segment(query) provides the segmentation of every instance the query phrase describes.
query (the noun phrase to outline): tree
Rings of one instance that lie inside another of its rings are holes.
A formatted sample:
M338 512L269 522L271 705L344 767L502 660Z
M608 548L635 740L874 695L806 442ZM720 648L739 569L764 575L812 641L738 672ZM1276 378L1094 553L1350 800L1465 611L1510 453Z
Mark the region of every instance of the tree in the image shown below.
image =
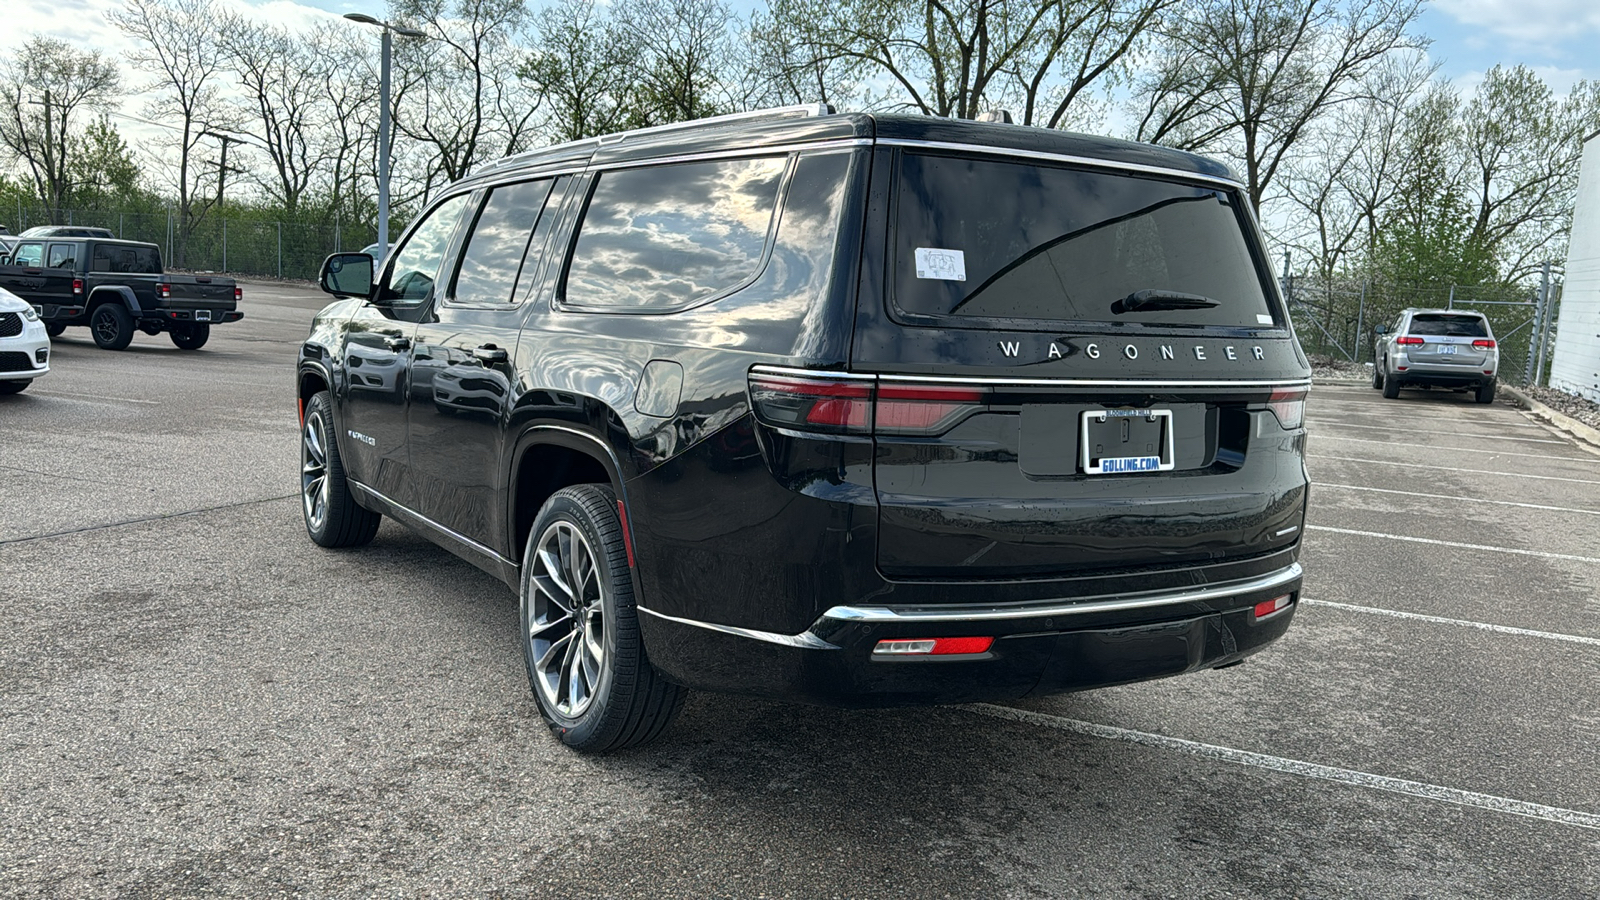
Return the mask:
M732 12L722 0L621 0L616 7L615 16L627 48L638 55L631 72L637 95L624 104L629 110L629 127L641 127L697 119L733 111L739 105L729 81L733 73L731 36Z
M632 33L605 15L594 0L562 0L542 10L535 24L536 43L518 73L546 103L546 128L551 138L558 142L578 140L621 130L632 115L633 67L640 51L633 43Z
M212 0L127 0L122 8L107 14L109 20L139 46L128 55L136 68L153 76L149 88L153 98L145 105L148 116L167 123L178 133L170 148L178 156L174 184L178 199L178 225L172 250L173 265L184 266L187 239L211 205L199 200L201 174L193 164L193 155L205 131L226 111L218 93L226 60L222 43L216 38L216 24L223 18Z
M125 141L106 115L102 114L99 118L89 123L72 158L70 176L74 185L71 197L71 205L78 208L91 208L130 203L140 198L140 169Z
M334 73L327 68L327 57L314 42L283 30L231 16L223 24L220 39L228 63L243 94L245 105L238 118L249 123L244 130L265 153L271 165L271 176L259 180L288 216L294 217L322 162L323 142L319 136L328 118L325 88Z
M1271 185L1311 126L1333 108L1360 96L1363 79L1387 57L1398 51L1423 49L1427 41L1408 32L1420 13L1420 0L1199 0L1163 29L1152 68L1136 88L1137 139L1191 150L1219 152L1239 163L1253 205L1259 210Z
M0 116L0 144L27 167L36 196L56 217L74 190L87 184L82 178L91 177L80 156L93 150L93 137L86 135L81 117L87 112L107 109L119 93L117 66L94 51L81 51L55 39L34 37L18 49L0 76Z
M1058 127L1068 121L1091 89L1112 84L1149 30L1177 0L947 0L773 0L769 14L756 20L751 35L760 42L768 81L789 88L816 83L825 97L830 66L845 81L889 86L866 98L872 104L904 107L929 115L969 118L994 107L1019 104L1023 124Z

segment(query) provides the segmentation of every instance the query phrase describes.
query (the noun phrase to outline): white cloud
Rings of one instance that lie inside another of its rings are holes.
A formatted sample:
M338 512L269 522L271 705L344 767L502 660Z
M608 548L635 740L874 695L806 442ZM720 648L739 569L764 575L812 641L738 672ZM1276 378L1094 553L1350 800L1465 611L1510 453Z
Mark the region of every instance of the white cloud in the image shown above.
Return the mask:
M1434 7L1465 24L1485 28L1518 42L1531 45L1561 44L1585 32L1600 32L1600 4L1592 0L1435 0Z

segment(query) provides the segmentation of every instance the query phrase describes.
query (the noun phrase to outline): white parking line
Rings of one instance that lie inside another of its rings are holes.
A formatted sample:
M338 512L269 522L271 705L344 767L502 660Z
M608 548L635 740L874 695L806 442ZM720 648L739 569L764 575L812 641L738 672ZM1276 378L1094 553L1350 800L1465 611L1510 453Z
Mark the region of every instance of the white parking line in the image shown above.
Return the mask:
M1379 775L1102 724L990 704L974 704L963 708L997 719L1046 727L1081 735L1124 742L1297 776L1322 780L1547 821L1559 824L1600 830L1600 814L1562 808L1487 794Z
M1328 441L1351 442L1422 449L1446 452L1473 453L1501 456L1515 456L1522 459L1565 460L1592 463L1592 457L1577 457L1561 455L1544 455L1505 450L1490 450L1423 445L1393 441L1388 441L1340 437L1332 435L1318 435L1319 440Z
M1475 405L1462 404L1456 407L1432 406L1397 407L1379 402L1351 400L1323 396L1319 398L1314 389L1309 398L1308 411L1314 413L1319 404L1342 404L1346 406L1359 406L1372 413L1394 416L1403 415L1408 419L1432 419L1458 422L1469 420L1475 423L1499 425L1509 427L1538 428L1542 426L1532 423L1509 421L1497 413L1488 413Z
M1456 495L1446 495L1323 482L1313 482L1312 490L1335 489L1361 491L1464 502L1472 504L1490 504L1532 509L1594 515L1600 515L1600 509L1588 509L1572 508L1512 501L1494 500Z
M1460 437L1464 439L1479 440L1487 439L1496 440L1554 444L1567 444L1568 442L1556 439L1544 438L1532 438L1479 434L1469 434L1456 430L1433 430L1408 428L1404 423L1393 425L1368 425L1342 422L1334 420L1322 421L1317 416L1307 416L1308 425L1392 431L1402 431L1407 434L1428 434Z
M1568 560L1600 564L1600 558L1540 551L1472 544L1434 539L1316 525L1305 525L1306 530L1312 530L1356 536L1369 537L1442 546L1458 549L1479 550L1554 559Z
M30 393L73 398L80 398L94 401L111 402L119 402L152 405L160 405L160 401L99 395L86 394L40 389L35 389Z
M1307 454L1312 458L1354 462L1402 467L1444 471L1467 474L1479 474L1583 484L1595 484L1600 485L1600 481L1519 473L1512 473L1487 470L1478 470L1447 466L1439 466L1383 460L1345 457L1320 454Z
M1309 605L1334 608L1348 611L1476 629L1490 632L1600 647L1600 638L1539 631L1514 627L1414 613L1374 607L1370 607L1302 597L1298 602Z

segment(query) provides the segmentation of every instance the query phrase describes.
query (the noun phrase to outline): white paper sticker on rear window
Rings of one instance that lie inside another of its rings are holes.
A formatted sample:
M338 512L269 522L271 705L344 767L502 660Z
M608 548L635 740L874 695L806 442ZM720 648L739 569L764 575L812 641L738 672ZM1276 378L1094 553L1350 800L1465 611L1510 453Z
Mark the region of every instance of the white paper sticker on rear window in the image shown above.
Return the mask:
M1273 325L1273 320L1270 315L1262 314L1257 314L1258 324L1267 325Z
M964 282L966 278L964 251L956 250L925 248L915 248L916 276L920 279L931 279Z

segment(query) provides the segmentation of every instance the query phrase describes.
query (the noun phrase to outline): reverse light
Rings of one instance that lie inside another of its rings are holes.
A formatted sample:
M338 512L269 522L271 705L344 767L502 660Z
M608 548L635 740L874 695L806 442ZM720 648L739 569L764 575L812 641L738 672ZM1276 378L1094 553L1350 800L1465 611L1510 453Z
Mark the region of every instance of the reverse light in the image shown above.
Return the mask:
M1404 336L1396 338L1396 343L1400 345L1411 346L1419 346L1425 343L1423 338L1411 336Z
M1495 340L1489 339L1479 339L1472 342L1472 346L1477 349L1495 349L1497 345Z
M1289 608L1292 604L1292 595L1287 594L1269 600L1258 603L1253 607L1253 616L1258 621L1278 614Z
M993 643L993 637L957 637L951 638L917 639L890 639L880 640L872 650L874 656L967 655L982 654L988 652Z
M1274 389L1269 399L1268 406L1278 420L1281 427L1288 431L1301 427L1304 421L1305 401L1308 392L1308 388L1299 388L1283 389Z

